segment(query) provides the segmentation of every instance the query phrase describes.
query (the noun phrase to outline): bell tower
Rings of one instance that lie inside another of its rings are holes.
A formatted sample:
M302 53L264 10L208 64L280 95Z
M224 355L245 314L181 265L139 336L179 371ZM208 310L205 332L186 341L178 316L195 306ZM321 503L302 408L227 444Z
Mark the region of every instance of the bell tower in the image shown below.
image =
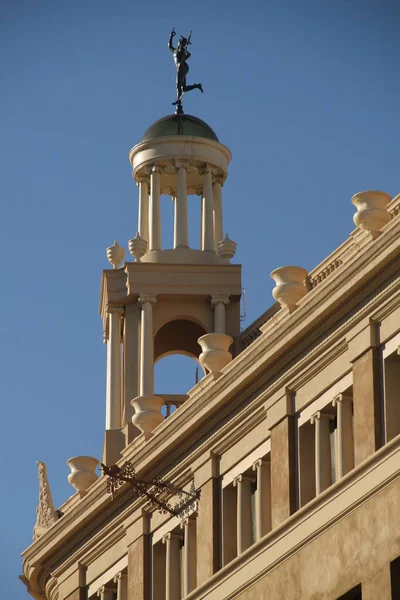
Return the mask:
M237 245L224 233L222 191L232 153L218 139L215 133L206 123L191 115L177 114L162 118L149 127L141 140L129 153L133 177L138 187L138 233L127 243L135 262L123 262L124 250L115 242L106 252L113 269L103 271L100 311L103 319L105 340L107 344L106 429L103 462L110 465L117 461L123 448L140 434L147 440L164 419L162 408L169 401L162 393L154 394L154 364L164 356L175 353L190 356L199 362L205 375L209 373L215 378L236 352L240 326L241 267L230 263ZM163 225L160 208L166 196L173 199L174 207L173 248L164 248L162 242ZM188 202L201 202L200 249L190 248L188 230ZM177 408L190 397L186 396L175 399Z

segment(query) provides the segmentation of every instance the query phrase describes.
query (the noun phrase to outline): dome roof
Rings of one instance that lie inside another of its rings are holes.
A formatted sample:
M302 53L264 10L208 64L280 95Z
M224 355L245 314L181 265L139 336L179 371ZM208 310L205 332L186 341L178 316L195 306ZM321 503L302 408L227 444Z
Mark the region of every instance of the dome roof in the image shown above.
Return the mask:
M178 135L193 136L201 137L211 139L218 142L218 138L214 131L203 121L200 119L191 115L184 114L178 115L173 114L162 118L153 123L145 132L141 140L142 142L147 141L153 138Z

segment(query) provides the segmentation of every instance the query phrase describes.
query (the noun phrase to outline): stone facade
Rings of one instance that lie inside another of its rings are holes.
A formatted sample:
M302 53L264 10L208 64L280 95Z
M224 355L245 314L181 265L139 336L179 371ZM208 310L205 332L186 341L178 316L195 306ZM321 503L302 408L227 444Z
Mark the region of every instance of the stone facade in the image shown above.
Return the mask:
M107 381L107 427L102 459L105 465L132 463L137 477L149 481L158 478L188 492L193 485L201 494L186 515L163 514L125 482L110 503L106 476L91 480L59 509L60 518L54 519L23 555L24 582L33 598L44 600L212 600L233 599L316 600L392 598L400 554L400 419L398 391L400 387L400 195L391 201L379 192L357 195L357 228L336 251L308 275L297 267L274 270L276 304L240 334L240 266L230 264L232 246L218 254L222 229L221 181L226 177L230 152L215 140L182 138L144 141L131 151L132 166L139 185L139 237L131 243L137 261L103 273L101 312L108 350ZM156 357L180 350L198 359L201 351L197 338L207 338L203 345L205 375L184 397L153 396L153 365ZM176 200L175 248L164 252L159 246L158 193L168 188ZM203 248L196 252L187 248L186 197L203 185ZM212 221L213 192L218 201L218 218ZM371 197L378 217L366 213ZM167 499L173 506L178 499L172 490ZM159 410L163 403L168 409L165 419Z

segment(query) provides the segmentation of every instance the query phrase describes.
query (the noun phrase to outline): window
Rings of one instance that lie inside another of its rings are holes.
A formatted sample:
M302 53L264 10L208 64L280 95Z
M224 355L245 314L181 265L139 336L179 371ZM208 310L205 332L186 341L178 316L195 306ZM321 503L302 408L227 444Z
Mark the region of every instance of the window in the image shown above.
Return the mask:
M396 599L400 598L400 557L397 558L390 563L390 569L391 591L392 599Z
M337 600L362 600L361 583L338 598Z
M227 473L222 477L222 564L225 565L243 552L271 530L271 491L269 441L268 440Z
M317 399L299 414L299 428L298 445L300 480L300 507L304 505L317 496L354 468L353 404L353 393L349 375ZM338 392L341 388L345 388L343 392Z
M400 346L400 338L398 335L386 344L383 350L383 364L384 386L384 412L385 434L385 441L388 442L400 433L400 403L399 399L400 379L400 356L399 352Z

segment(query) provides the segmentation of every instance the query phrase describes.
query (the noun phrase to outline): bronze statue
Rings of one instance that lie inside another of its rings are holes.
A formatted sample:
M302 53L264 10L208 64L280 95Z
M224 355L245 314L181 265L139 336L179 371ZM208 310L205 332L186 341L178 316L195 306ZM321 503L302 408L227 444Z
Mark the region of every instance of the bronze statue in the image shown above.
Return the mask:
M173 52L177 73L176 88L177 86L177 100L171 104L177 106L178 109L181 109L181 103L183 94L194 89L199 89L203 94L203 89L200 83L189 85L186 84L186 77L189 71L189 67L186 61L190 58L191 54L187 49L191 42L191 31L188 38L181 36L175 49L171 43L176 33L175 28L171 32L168 47Z

